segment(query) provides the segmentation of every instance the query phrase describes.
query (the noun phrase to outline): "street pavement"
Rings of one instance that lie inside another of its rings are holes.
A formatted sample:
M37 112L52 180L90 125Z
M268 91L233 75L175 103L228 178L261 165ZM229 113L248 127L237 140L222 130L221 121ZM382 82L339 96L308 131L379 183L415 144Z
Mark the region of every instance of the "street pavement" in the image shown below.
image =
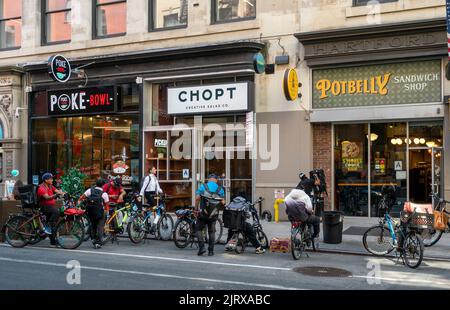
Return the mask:
M266 290L290 290L319 289L330 290L433 289L448 289L450 285L450 260L425 260L417 271L398 264L394 258L380 258L369 256L311 252L308 257L303 257L295 262L290 253L268 253L261 255L255 254L252 248L247 248L245 254L225 253L223 245L217 245L214 257L198 256L196 247L179 249L170 241L146 240L144 244L134 245L125 237L117 243L109 243L98 250L93 249L90 242L85 242L78 250L66 250L50 247L47 239L35 246L30 246L20 249L13 248L6 244L0 244L0 289L42 289L49 290L58 289L69 290L116 289L134 290L138 289L167 290ZM67 280L73 270L74 262L80 264L79 284L69 284ZM298 268L311 268L316 272L311 275L294 271ZM328 268L338 268L339 273L334 274ZM72 268L66 268L70 261Z

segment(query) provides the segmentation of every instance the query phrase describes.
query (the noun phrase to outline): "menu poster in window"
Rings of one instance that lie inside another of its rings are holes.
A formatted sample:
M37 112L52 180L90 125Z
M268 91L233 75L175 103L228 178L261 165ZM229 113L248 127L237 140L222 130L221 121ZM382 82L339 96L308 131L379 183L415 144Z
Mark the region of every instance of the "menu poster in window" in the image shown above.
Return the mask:
M342 144L342 160L343 168L349 172L353 172L362 170L363 166L363 162L362 143L348 141L344 141Z
M386 159L384 158L375 158L375 174L378 175L385 175L386 167Z

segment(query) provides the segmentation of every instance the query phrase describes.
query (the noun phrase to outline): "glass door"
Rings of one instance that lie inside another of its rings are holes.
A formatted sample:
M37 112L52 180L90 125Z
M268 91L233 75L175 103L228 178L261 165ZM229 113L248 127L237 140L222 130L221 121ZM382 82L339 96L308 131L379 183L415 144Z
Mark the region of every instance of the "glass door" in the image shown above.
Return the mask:
M444 194L444 189L443 174L440 172L443 172L444 168L444 153L443 148L432 148L432 181L432 192L436 193L439 197L443 198ZM435 201L433 201L434 205Z
M244 148L204 148L204 152L203 156L204 160L204 178L206 181L209 174L214 174L218 176L219 185L223 187L225 191L225 199L227 204L231 202L231 200L238 196L241 196L251 201L253 197L252 190L252 167L251 160L249 157L249 151Z

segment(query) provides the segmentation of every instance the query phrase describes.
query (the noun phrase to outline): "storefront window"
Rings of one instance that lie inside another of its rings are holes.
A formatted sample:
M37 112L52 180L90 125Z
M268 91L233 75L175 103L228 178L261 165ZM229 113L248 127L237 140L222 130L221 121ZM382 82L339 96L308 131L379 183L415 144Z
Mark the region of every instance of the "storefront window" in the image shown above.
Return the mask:
M407 141L406 123L383 123L379 124L370 124L371 155L371 217L382 216L382 211L379 212L378 205L380 201L381 195L386 195L387 199L386 202L393 212L390 214L398 216L407 197L407 182L406 163L407 165L406 150Z
M98 116L40 119L33 120L32 127L32 175L41 175L45 172L50 171L61 177L70 167L79 167L87 176L85 187L90 186L99 177L106 179L116 175L122 175L125 187L129 187L132 180L139 180L139 125L138 116ZM125 168L125 173L121 173L119 168Z
M127 13L126 6L127 5L126 0L96 0L96 12L95 10L96 28L95 37L105 37L117 35L124 35L126 32L126 17Z
M43 8L43 14L45 22L44 33L44 43L66 42L71 40L71 0L45 0Z
M220 22L237 20L246 19L251 19L256 17L256 0L213 0L213 3L215 11L215 21Z
M22 21L21 17L22 13L22 1L14 0L0 0L0 49L13 48L17 48L21 46L21 31Z
M168 115L168 102L167 98L168 90L167 92L168 87L172 87L175 85L172 83L168 83L162 84L153 85L153 89L152 112L152 126L170 125L174 125L174 121L173 116Z
M335 203L336 209L343 211L346 215L361 216L368 216L368 165L367 161L368 155L368 124L352 124L350 125L336 125L335 128L334 154L335 158Z
M187 25L188 19L188 0L150 0L150 5L151 10L150 15L152 19L151 22L152 30L157 29L172 28L183 27Z

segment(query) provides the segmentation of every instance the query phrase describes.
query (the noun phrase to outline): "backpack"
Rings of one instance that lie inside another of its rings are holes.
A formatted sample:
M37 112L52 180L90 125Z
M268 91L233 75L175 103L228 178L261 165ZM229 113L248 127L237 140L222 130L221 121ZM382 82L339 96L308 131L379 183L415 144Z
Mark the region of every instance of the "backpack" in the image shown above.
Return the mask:
M103 199L102 197L103 191L100 190L95 188L91 188L91 193L90 197L87 198L86 203L86 211L88 215L92 220L96 220L102 218L104 213L103 208Z
M311 171L310 172L310 178L319 179L320 183L320 185L315 186L315 192L320 193L318 194L325 193L328 197L327 189L326 178L325 173L323 169L315 169Z
M20 196L20 198L22 205L26 208L35 208L39 207L38 202L37 192L38 186L37 186L33 184L29 184L31 185L26 185L18 187L18 191Z
M288 216L289 221L294 222L300 221L303 222L308 221L306 220L310 217L306 210L306 204L300 201L286 201L285 203L286 209L286 213Z
M219 209L221 206L221 201L213 198L218 198L222 199L219 194L222 188L218 186L215 192L211 192L208 187L206 183L205 185L204 183L205 193L201 198L200 207L200 217L208 219L217 218L219 214Z

